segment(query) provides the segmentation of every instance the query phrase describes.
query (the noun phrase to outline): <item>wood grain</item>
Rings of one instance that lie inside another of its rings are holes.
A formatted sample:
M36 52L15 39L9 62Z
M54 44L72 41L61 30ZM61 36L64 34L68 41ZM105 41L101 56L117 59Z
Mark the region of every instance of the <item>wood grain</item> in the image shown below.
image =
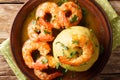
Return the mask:
M4 40L8 38L9 37L12 24L17 13L19 11L23 4L0 4L0 35L1 33L0 38L0 43Z
M10 36L10 32L12 24L17 13L19 11L23 4L0 4L0 43L2 42ZM101 73L100 77L96 78L96 80L119 80L120 78L120 45L118 48L113 51L109 60L104 69ZM7 63L2 55L0 55L0 65L4 65L2 66L0 66L0 80L17 80L17 79ZM120 16L120 1L110 1L111 4L115 9ZM18 3L28 1L26 0L0 0L0 3L13 3L17 2Z
M8 3L23 3L29 0L0 0L0 3L5 3L3 4Z
M110 1L111 4L118 14L120 15L120 0L118 1Z
M6 61L2 55L0 55L0 66L1 64L0 69L0 80L17 80L17 79L13 72L10 68Z

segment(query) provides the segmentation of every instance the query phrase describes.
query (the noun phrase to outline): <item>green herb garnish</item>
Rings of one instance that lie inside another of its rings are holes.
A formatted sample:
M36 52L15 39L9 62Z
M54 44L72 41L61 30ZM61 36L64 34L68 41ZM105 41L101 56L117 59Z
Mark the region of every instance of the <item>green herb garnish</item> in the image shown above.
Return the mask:
M70 18L70 23L72 23L78 20L78 18L75 14L72 18L71 20Z
M72 51L70 54L69 58L71 58L75 55L79 53L76 51Z
M36 27L34 31L39 34L41 31L38 29Z
M41 60L43 64L47 63L48 62L47 58L44 58Z
M61 44L62 47L66 50L70 49L62 43L60 42L56 42L57 45L58 43Z
M36 21L34 19L32 22L33 25L36 25Z
M78 1L79 0L75 0L75 3L78 5L78 9L81 9L80 5Z
M68 69L65 69L65 73L68 72Z
M79 44L79 41L75 40L71 42L74 44Z
M58 5L59 6L60 6L64 3L68 1L69 0L61 0L57 3Z
M45 35L46 34L49 34L52 33L46 30L44 30Z
M58 62L56 65L56 69L58 69L60 65Z
M62 73L65 74L68 72L68 69L62 69Z

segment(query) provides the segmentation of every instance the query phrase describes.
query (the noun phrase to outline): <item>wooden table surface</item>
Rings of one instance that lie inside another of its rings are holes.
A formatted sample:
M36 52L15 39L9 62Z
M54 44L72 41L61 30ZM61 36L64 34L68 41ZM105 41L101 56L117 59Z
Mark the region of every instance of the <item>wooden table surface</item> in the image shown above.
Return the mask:
M9 38L10 34L11 27L14 19L17 13L23 5L27 0L0 0L0 43L2 43L5 39ZM108 62L99 76L97 76L95 80L120 80L120 45L118 48L113 51ZM0 55L0 80L17 80L17 79L12 71L6 61L2 55ZM120 16L120 0L111 0L110 2L113 7L117 12Z

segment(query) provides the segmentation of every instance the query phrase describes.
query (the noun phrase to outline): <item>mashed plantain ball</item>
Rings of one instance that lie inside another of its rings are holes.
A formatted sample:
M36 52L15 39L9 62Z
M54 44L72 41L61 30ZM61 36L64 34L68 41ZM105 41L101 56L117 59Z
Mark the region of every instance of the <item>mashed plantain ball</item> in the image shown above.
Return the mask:
M79 72L88 70L96 61L98 59L99 53L99 43L93 31L85 27L79 26L75 26L65 29L58 34L53 43L53 54L55 59L58 63L62 67L65 69L67 69L71 71L79 71Z

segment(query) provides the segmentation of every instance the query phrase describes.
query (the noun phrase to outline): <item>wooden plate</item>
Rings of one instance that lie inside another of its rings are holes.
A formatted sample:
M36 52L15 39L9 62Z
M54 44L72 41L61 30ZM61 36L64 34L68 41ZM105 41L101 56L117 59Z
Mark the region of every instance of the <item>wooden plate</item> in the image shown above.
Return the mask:
M99 58L96 62L88 71L82 72L76 73L78 72L71 72L66 75L65 76L63 80L89 80L91 79L102 71L104 67L108 60L111 53L112 43L112 34L110 24L106 16L106 15L99 5L93 0L92 1L88 0L78 0L79 3L81 7L82 7L91 13L91 15L94 19L95 26L91 26L88 28L92 28L95 32L98 39L100 43L104 48L103 52L101 52ZM22 34L21 32L22 32L24 22L28 14L40 4L48 0L29 0L21 9L18 13L15 19L12 27L10 39L11 43L11 49L16 62L21 71L29 78L27 79L34 80L39 80L34 74L32 69L29 69L25 64L22 57L22 42L21 38ZM72 77L70 77L74 74L76 74L76 76Z

